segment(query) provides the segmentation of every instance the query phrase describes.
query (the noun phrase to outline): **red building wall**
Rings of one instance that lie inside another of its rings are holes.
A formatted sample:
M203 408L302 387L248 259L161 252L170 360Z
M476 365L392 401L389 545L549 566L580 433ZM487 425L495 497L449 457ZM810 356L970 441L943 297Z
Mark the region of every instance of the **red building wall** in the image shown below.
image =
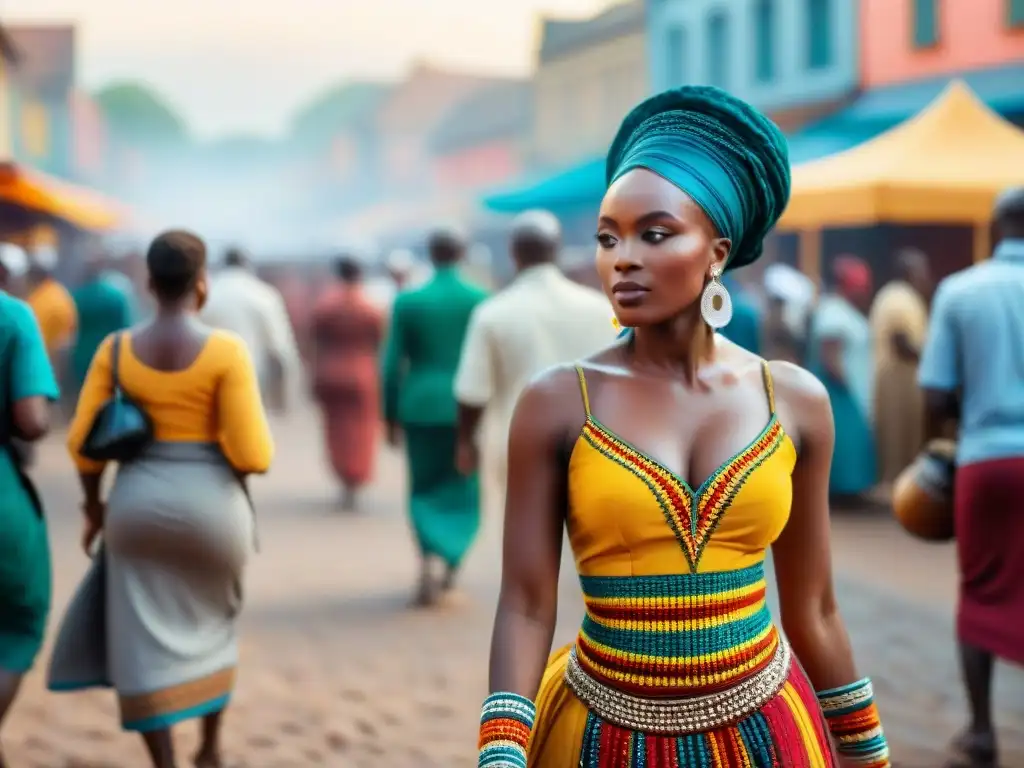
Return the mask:
M475 189L499 185L519 175L521 170L520 153L514 141L505 139L489 142L434 158L434 169L435 183L444 188Z
M1024 64L1024 27L1010 28L1007 23L1009 0L938 0L939 36L936 45L917 49L914 44L914 0L860 0L861 78L864 87L873 88L906 81L946 75L958 72L1012 64Z

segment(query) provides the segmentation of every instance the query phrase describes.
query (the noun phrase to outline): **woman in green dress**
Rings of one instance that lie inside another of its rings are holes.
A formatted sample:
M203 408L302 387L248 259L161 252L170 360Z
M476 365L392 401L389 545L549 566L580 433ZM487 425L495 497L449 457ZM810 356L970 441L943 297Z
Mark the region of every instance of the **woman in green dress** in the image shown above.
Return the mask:
M44 436L49 426L49 403L58 399L59 391L38 324L28 305L0 290L0 727L15 697L23 675L30 669L41 647L51 598L50 556L45 522L38 497L26 474L19 441L35 441ZM5 765L0 754L0 768Z

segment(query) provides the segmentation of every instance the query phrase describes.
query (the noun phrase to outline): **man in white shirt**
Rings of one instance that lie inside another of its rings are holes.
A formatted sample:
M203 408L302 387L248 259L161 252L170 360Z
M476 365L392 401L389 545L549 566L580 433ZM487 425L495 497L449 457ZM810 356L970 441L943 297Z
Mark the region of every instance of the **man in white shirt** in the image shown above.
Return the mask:
M485 461L484 486L494 497L490 506L504 503L507 436L515 403L528 382L547 367L584 358L613 342L616 335L611 307L605 296L566 277L556 263L560 249L561 227L556 217L544 210L522 213L512 224L511 250L518 274L507 288L485 301L474 311L462 350L454 388L459 407L459 466L466 473L478 466L478 444L482 444Z
M272 407L283 410L292 403L299 386L301 375L301 359L289 317L282 297L277 289L261 280L251 269L248 260L242 252L232 248L226 254L223 268L212 278L208 301L201 313L202 320L212 326L230 331L241 337L246 343L258 374L265 401Z

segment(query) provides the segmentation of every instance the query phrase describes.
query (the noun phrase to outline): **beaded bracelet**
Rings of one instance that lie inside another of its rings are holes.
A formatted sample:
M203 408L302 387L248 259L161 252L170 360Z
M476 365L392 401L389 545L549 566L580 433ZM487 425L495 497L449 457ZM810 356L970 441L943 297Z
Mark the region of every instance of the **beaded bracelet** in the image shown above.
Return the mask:
M889 748L882 728L878 711L874 701L872 684L868 677L841 687L818 692L817 697L830 731L835 740L839 754L851 764L865 768L890 768Z
M533 702L518 694L501 692L492 694L483 703L480 730L478 768L527 768L527 750L537 710Z

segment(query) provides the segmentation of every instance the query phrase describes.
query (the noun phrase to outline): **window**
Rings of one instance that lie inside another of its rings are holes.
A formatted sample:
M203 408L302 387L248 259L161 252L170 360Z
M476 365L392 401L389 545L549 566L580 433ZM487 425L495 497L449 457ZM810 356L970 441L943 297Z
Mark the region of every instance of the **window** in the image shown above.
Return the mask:
M718 11L709 16L707 22L708 72L708 83L723 88L727 88L729 83L728 58L729 54L728 35L728 17L724 12Z
M826 68L832 64L832 4L831 0L805 0L807 40L807 66L811 69L819 69Z
M913 0L913 44L915 48L927 48L935 45L939 42L938 6L937 0Z
M666 38L666 54L668 83L669 87L674 87L686 83L686 60L687 50L685 29L679 26L669 29Z
M775 72L775 0L757 0L754 10L755 56L755 72L757 80L763 82L769 82L774 78Z
M1006 0L1007 4L1007 25L1014 28L1024 27L1024 0Z

